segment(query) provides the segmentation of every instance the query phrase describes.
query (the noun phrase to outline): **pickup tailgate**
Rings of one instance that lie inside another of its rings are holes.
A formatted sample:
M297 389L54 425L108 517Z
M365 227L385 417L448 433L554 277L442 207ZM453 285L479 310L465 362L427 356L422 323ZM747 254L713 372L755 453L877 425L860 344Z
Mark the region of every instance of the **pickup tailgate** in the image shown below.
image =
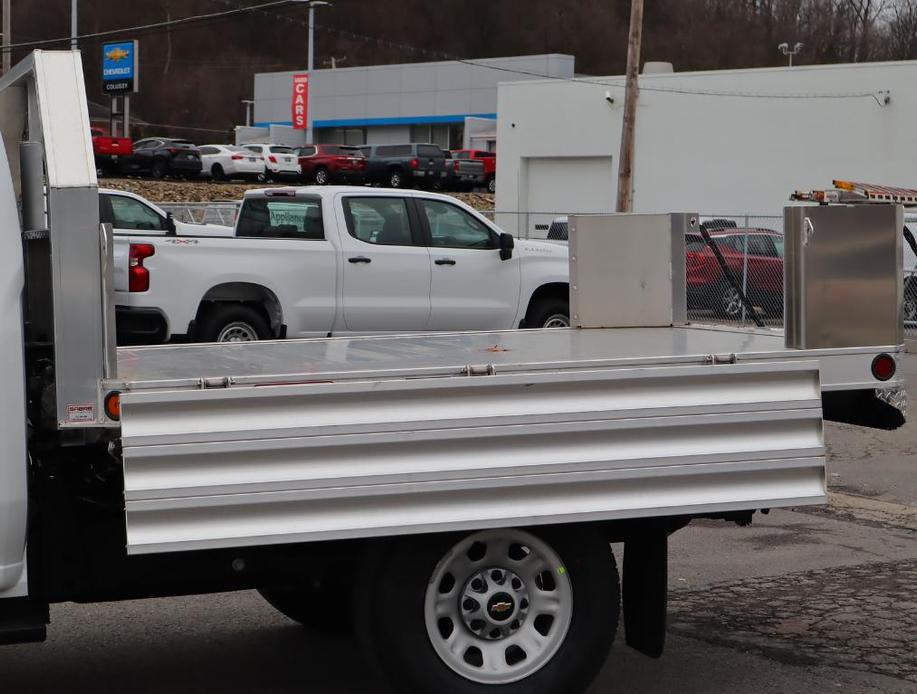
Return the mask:
M812 361L768 363L613 368L441 377L335 376L321 382L207 380L195 391L161 386L122 394L122 419L128 552L134 554L532 524L706 513L820 503L825 501L824 453L818 364Z

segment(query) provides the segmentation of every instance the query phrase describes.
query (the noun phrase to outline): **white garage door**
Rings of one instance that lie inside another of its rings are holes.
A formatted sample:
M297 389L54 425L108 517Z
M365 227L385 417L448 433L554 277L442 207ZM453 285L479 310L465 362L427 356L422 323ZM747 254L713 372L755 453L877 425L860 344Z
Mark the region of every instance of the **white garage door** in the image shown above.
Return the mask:
M520 201L520 210L526 213L522 216L525 221L517 228L530 238L545 238L552 220L559 216L581 213L615 212L617 184L611 157L546 157L524 159L524 189Z

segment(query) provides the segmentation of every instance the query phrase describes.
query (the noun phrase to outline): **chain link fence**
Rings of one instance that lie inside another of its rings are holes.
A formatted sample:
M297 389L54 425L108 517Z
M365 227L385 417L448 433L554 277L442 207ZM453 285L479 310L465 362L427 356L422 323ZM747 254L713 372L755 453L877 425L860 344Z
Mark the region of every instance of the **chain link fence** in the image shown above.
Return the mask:
M781 327L783 323L783 280L784 258L783 217L779 215L736 215L702 214L700 218L718 249L729 272L748 300L746 305L712 251L697 232L686 237L686 279L688 319L694 322L750 326L755 325L755 316L767 327ZM536 213L512 213L489 209L479 209L483 215L522 238L543 239L558 243L567 243L569 213L544 212ZM233 226L240 202L163 203L159 206L182 222ZM917 269L905 267L904 322L906 339L917 339Z
M156 203L162 210L173 215L175 220L186 223L207 224L213 224L227 226L233 226L235 222L235 217L241 203L237 201L226 201L224 202L177 203Z

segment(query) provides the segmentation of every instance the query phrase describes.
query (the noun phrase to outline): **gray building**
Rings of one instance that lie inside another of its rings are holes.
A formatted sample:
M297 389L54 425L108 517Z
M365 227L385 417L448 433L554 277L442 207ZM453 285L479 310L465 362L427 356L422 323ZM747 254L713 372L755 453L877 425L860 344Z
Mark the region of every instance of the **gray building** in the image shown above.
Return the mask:
M309 90L309 113L316 141L327 143L368 144L403 142L432 142L444 147L458 148L469 145L465 121L469 118L469 134L491 132L495 138L496 128L481 127L481 121L496 120L498 83L548 77L570 78L574 76L574 56L561 54L538 55L474 60L469 62L449 61L316 70L312 72ZM292 131L292 76L306 71L296 71L256 74L254 80L254 128L237 128L237 141L253 141L266 138L291 144L305 143L305 131ZM493 142L485 136L473 141L475 147L485 148Z

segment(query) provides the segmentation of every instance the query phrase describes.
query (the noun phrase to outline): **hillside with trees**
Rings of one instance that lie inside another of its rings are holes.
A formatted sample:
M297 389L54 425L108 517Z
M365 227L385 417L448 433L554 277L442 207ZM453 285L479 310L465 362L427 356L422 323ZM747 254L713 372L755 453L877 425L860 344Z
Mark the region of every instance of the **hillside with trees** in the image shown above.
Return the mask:
M559 52L575 54L579 74L610 75L623 73L630 0L578 0L570 3L542 0L335 0L334 7L317 10L316 66L329 67L333 56L340 67L374 64ZM799 65L917 58L917 0L646 0L643 59L672 61L678 70L759 67L786 64L776 47L781 42L806 44L796 61ZM188 135L198 140L228 138L231 128L245 118L241 100L251 98L253 73L304 68L306 61L306 6L289 5L180 27L127 31L117 38L139 38L142 57L142 93L134 99L134 112L152 125L148 130ZM150 0L140 3L121 0L81 0L80 34L146 25L187 16L266 4L266 0ZM65 0L13 0L13 44L69 37L70 3ZM81 42L90 100L105 103L100 87L101 38ZM24 55L28 47L14 49L14 60ZM66 40L41 47L63 48Z

